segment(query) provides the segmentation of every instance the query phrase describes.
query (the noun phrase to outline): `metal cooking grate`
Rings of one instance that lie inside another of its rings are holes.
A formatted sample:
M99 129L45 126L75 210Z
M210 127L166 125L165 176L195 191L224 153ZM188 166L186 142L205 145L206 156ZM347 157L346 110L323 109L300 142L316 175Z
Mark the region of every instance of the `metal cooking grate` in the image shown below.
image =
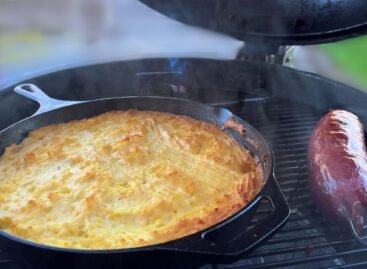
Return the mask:
M262 133L271 145L275 155L276 163L276 176L283 191L291 206L291 214L290 218L283 228L262 245L247 256L231 264L211 265L206 265L201 268L205 269L252 268L305 268L309 269L318 268L367 268L367 248L356 242L346 228L332 224L323 218L316 208L309 193L306 157L306 152L309 136L315 124L320 117L322 112L314 111L308 106L277 99L272 99L267 101L245 102L233 104L227 106L231 111L249 122ZM0 252L0 268L8 269L21 268L25 269L32 268L17 257L16 261L8 258L6 254ZM257 218L265 214L269 209L265 203L258 210ZM74 268L83 268L79 266Z
M307 106L279 99L266 102L251 102L227 106L231 111L249 122L262 133L273 149L276 163L275 174L282 189L291 207L291 214L290 218L284 227L266 242L245 258L230 265L213 265L214 268L306 268L349 268L354 267L367 268L366 256L367 248L355 241L347 228L331 223L323 218L315 206L308 188L307 159L307 148L309 137L314 126L322 113L313 110Z

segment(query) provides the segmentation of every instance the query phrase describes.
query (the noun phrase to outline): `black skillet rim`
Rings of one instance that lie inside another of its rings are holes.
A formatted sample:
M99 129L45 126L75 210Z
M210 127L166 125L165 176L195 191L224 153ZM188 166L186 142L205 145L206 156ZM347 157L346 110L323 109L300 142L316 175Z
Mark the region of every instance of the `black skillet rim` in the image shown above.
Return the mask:
M274 158L272 150L262 135L250 124L234 115L227 109L219 108L231 113L234 117L243 121L255 132L258 137L264 141L271 156L269 157L271 163L268 175L264 175L263 180L264 183L260 190L254 198L240 210L222 221L215 224L205 229L183 237L158 244L133 248L111 249L92 250L84 249L65 248L46 245L38 243L15 236L0 229L0 235L10 240L33 247L40 249L69 253L92 254L101 254L132 253L150 251L175 251L189 253L192 251L184 251L170 247L166 248L164 246L172 243L189 239L191 237L195 237L200 236L211 230L233 221L240 215L244 214L259 201L264 194L266 188L270 181L274 181L277 185L274 175ZM109 100L114 100L130 98L148 98L171 99L189 102L205 106L209 109L216 109L216 108L200 102L188 99L156 96L125 96L123 97L115 97L84 101L81 103L71 105L66 107L66 108L79 105L84 103L84 104ZM27 117L11 125L0 131L0 135L7 130L16 125L35 117L42 116L43 113ZM49 110L48 112L61 110L65 108L65 107ZM277 227L281 226L288 218L287 216ZM254 245L255 245L264 239L260 238ZM203 252L193 251L193 253L199 252L197 253L207 254ZM243 146L244 146L242 142L238 142Z

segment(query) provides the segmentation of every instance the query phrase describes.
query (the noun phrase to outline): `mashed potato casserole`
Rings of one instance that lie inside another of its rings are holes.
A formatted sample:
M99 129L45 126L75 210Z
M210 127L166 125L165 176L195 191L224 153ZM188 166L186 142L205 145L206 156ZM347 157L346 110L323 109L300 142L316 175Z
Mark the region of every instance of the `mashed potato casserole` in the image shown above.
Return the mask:
M257 164L251 155L236 142L221 130L213 125L200 122L184 116L148 111L129 110L109 112L92 118L53 125L34 130L20 144L8 146L0 159L0 229L21 238L47 245L70 248L87 249L112 249L136 247L161 243L182 237L210 227L233 214L249 202L256 194L262 180Z

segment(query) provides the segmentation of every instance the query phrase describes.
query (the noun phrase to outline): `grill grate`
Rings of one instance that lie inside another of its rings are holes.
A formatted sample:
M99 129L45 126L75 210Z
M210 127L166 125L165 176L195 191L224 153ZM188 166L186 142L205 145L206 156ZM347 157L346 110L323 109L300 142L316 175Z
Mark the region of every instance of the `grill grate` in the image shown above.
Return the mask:
M321 113L307 106L279 99L272 99L264 101L235 103L227 106L232 112L249 122L263 134L273 149L276 163L275 173L279 183L291 207L291 217L281 230L247 256L242 257L236 262L229 264L204 265L201 269L233 269L250 268L254 269L275 268L294 268L298 269L329 268L367 268L367 262L365 258L367 254L367 248L355 241L347 228L332 224L323 218L315 206L309 192L307 168L307 145L310 134ZM0 269L21 268L31 268L23 261L16 259L16 263L9 259L6 254L0 253ZM265 200L259 208L253 222L259 221L271 209Z
M231 111L247 121L260 131L272 147L275 157L275 175L291 207L291 215L286 225L266 242L246 257L230 265L213 265L213 268L222 269L233 268L251 268L255 269L266 268L347 268L356 267L365 268L367 264L364 257L367 253L367 248L356 242L347 228L331 223L324 219L315 206L309 191L307 167L307 146L310 135L321 113L307 106L279 99L263 102L251 102L227 106Z

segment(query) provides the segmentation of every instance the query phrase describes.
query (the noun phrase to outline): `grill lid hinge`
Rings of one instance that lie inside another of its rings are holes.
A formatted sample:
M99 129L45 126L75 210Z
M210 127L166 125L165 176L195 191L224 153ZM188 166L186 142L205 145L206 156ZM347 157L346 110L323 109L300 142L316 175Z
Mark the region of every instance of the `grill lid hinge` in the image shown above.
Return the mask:
M282 65L285 61L286 57L285 56L287 51L289 47L281 45L267 44L267 45L257 42L245 42L243 46L239 51L236 58L238 60L254 61L259 62L264 62L270 64L278 64Z

